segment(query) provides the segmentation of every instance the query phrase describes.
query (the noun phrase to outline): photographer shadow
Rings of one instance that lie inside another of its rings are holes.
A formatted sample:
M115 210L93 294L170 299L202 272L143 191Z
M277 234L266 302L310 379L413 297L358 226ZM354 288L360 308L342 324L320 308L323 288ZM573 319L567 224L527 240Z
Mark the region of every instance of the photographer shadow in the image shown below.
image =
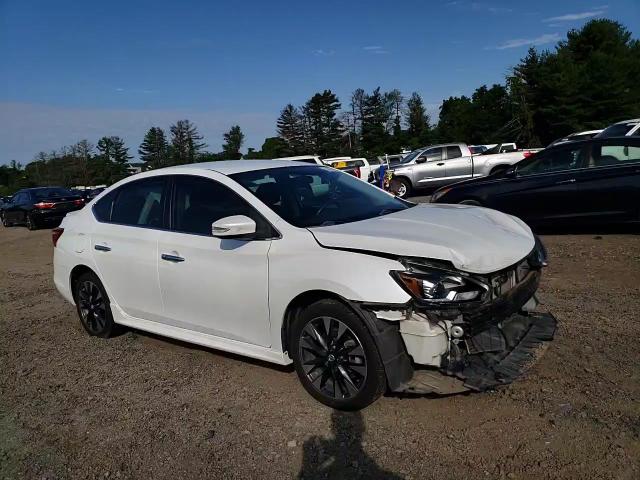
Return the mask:
M331 479L369 479L402 480L401 476L384 470L378 466L374 460L364 452L362 443L365 430L363 418L360 412L344 412L333 410L331 417L333 438L329 439L322 437L315 436L304 442L303 449L303 464L298 478L302 480Z

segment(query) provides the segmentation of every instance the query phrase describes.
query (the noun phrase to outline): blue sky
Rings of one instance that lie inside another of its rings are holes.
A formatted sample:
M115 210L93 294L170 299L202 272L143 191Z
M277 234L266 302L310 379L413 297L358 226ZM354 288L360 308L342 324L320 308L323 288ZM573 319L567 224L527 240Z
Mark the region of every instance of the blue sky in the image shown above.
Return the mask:
M579 27L591 18L606 17L621 21L637 37L640 30L640 4L639 0L581 1L564 0L510 1L341 1L325 0L320 2L264 0L208 1L64 1L0 0L0 164L14 159L27 164L40 149L46 151L87 138L94 143L103 135L122 135L134 154L149 126L167 127L177 119L188 118L196 123L212 151L219 150L224 132L237 122L246 134L246 147L260 147L264 137L274 135L277 114L286 103L301 104L315 92L327 88L337 93L346 108L350 93L356 88L400 89L405 95L418 90L435 116L440 102L451 95L469 94L480 85L501 82L508 71L525 54L529 44L551 49L571 28Z

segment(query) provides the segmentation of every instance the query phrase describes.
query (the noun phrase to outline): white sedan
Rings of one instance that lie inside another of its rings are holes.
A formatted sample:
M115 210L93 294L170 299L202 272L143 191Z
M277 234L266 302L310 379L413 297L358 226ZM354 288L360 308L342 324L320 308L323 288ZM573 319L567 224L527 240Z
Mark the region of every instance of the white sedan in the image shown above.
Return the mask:
M548 314L534 313L536 291L545 259L544 249L522 220L480 207L444 205L413 205L332 168L286 161L251 161L201 163L155 170L124 179L101 194L84 209L68 214L54 234L54 284L66 299L75 304L82 324L90 335L108 338L122 325L279 364L293 362L304 388L319 401L338 409L359 409L371 403L385 391L446 393L492 388L513 381L525 368L535 347L553 337L556 321Z

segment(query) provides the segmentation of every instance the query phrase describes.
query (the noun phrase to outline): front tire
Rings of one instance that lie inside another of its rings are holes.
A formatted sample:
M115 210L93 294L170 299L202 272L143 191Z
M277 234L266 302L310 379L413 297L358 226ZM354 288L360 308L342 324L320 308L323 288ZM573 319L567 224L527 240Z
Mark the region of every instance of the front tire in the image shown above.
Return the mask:
M108 338L114 334L116 330L116 325L113 320L109 299L101 282L95 273L91 272L86 272L79 276L74 285L74 297L76 301L77 311L84 329L92 336L96 336L102 338Z
M412 189L411 184L407 179L403 178L393 178L391 181L391 189L394 194L399 198L406 199L411 193Z
M13 226L13 224L7 220L6 215L7 214L3 214L2 217L2 223L5 228L8 228Z
M340 410L357 410L365 407L374 402L386 390L386 377L379 353L371 334L357 315L345 305L335 300L325 299L314 303L304 309L292 325L290 341L290 351L296 371L303 386L312 396L325 405Z

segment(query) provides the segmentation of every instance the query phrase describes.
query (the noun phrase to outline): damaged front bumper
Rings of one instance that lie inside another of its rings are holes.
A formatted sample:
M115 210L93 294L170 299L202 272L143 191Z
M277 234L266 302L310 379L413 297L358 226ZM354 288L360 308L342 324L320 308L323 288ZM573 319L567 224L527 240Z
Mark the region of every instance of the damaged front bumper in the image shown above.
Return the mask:
M511 383L524 373L539 357L546 343L553 339L557 324L555 317L548 313L522 313L511 315L500 324L457 343L453 343L441 369L415 368L411 379L393 390L400 392L449 394L458 393L469 390L480 391L491 389Z
M384 362L390 390L397 392L451 394L470 390L483 391L511 383L527 370L539 356L546 343L553 339L557 324L553 315L536 311L537 303L535 293L539 284L541 273L539 269L531 271L510 288L483 305L474 308L443 311L415 302L403 306L359 305L378 326L381 336L376 338Z

